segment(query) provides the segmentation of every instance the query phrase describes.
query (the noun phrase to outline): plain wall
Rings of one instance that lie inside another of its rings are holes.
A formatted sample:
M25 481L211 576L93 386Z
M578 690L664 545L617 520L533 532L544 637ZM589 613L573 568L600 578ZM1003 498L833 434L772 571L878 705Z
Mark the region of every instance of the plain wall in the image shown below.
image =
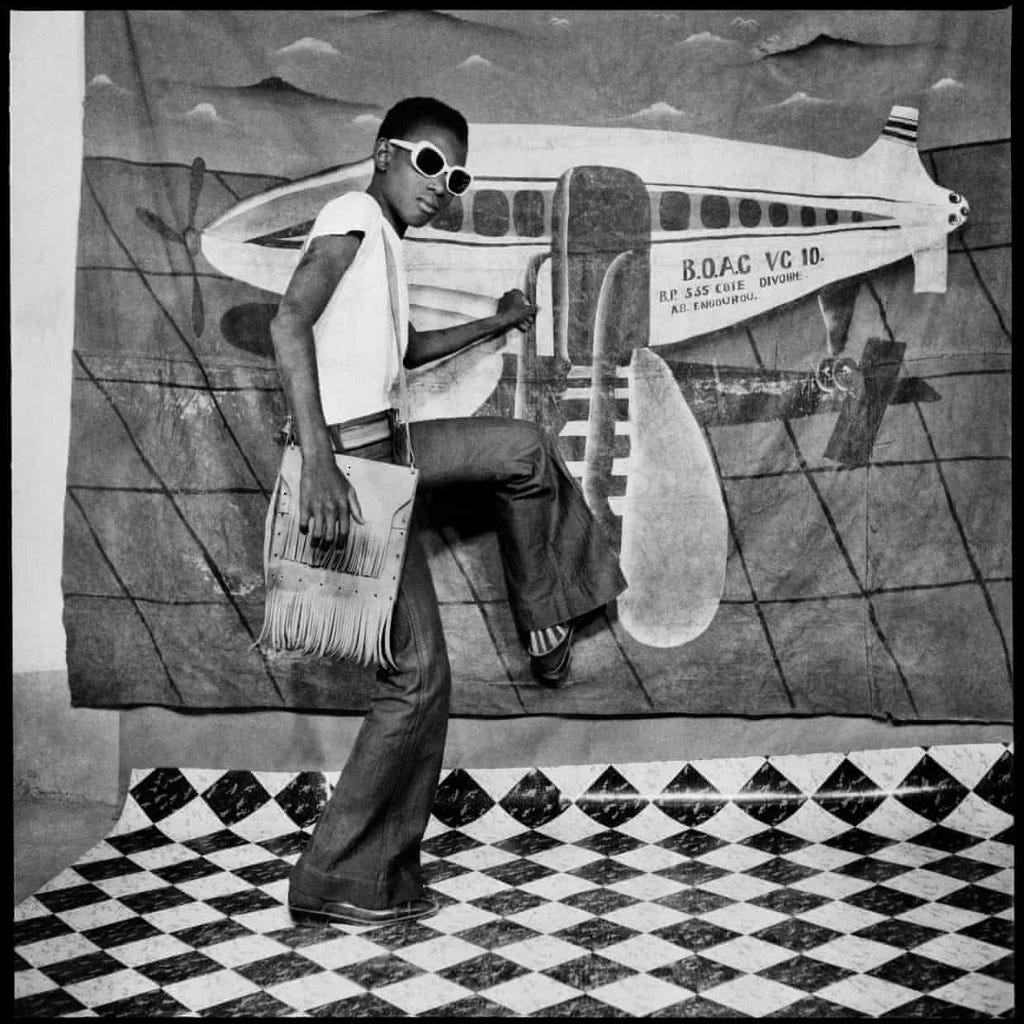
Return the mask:
M58 795L72 798L110 800L123 793L130 767L163 765L284 770L340 768L361 721L357 716L260 711L223 714L184 714L156 707L121 712L70 707L60 589L64 497L69 433L76 248L82 150L81 118L84 93L84 19L81 11L15 11L11 13L12 544L14 781L16 795ZM1009 741L1011 726L945 724L898 726L866 719L792 719L690 718L679 716L654 719L457 719L451 723L445 761L450 766L489 767L662 760L907 746L934 743Z

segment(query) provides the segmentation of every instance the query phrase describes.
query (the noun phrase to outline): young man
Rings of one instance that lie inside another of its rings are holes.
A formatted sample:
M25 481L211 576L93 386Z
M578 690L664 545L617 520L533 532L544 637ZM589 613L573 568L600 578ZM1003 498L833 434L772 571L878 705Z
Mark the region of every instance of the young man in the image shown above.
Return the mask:
M517 289L503 294L493 316L447 329L419 332L408 323L408 301L400 244L407 227L423 225L469 188L467 123L459 113L437 100L411 97L388 111L373 148L373 178L365 193L348 193L328 203L317 218L271 329L282 380L301 451L300 520L316 542L342 542L352 516L361 521L359 499L335 465L335 449L385 461L396 457L390 391L398 373L399 346L405 367L416 367L530 322L536 311ZM450 671L436 598L421 540L413 524L392 622L392 653L397 669L380 671L371 706L323 816L290 878L289 903L294 915L358 925L409 920L435 914L438 905L424 893L419 854L441 768L448 718ZM615 554L592 517L552 438L532 423L513 419L476 417L411 423L409 430L422 490L454 482L488 483L494 489L498 534L513 617L528 640L534 676L553 685L568 671L574 619L611 601L625 586ZM391 304L393 292L398 310L398 347Z

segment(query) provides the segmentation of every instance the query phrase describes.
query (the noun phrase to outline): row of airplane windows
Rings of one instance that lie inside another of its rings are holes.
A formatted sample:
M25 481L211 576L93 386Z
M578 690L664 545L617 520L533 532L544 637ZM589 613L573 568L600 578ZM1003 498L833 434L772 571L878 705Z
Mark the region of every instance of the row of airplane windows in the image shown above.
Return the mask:
M652 199L652 228L657 223L663 231L680 231L692 228L721 229L738 226L745 228L799 226L803 228L841 223L860 223L866 216L858 211L842 211L742 198L734 202L724 195L704 193L697 202L688 192L666 191ZM497 189L478 189L471 193L470 224L463 198L457 197L431 222L430 228L446 232L468 231L483 237L500 237L510 234L527 238L540 237L547 232L549 219L546 215L545 194L538 190L519 190L514 193L510 207L508 193Z

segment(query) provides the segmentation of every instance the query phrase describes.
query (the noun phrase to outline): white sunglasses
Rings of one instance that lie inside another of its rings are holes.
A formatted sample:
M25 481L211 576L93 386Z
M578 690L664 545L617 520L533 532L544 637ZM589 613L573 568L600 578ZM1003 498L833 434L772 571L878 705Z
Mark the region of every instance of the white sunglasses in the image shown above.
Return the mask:
M448 192L456 196L462 196L471 186L473 178L471 173L463 166L450 166L442 152L431 142L423 140L414 144L400 139L388 139L389 143L410 152L412 167L422 176L431 178L443 173L445 186Z

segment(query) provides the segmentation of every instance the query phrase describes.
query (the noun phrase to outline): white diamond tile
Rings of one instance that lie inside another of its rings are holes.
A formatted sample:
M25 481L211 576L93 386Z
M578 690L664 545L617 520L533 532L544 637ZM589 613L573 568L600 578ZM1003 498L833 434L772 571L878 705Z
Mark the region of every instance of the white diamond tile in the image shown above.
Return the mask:
M680 960L680 947L657 936L649 934L641 934L602 948L599 953L604 957L639 971L647 972Z
M750 900L780 888L778 884L744 874L728 874L699 884L698 888L735 900Z
M602 918L616 924L641 932L652 932L678 923L686 919L687 915L657 903L644 901L622 907L601 916Z
M646 843L656 843L683 830L685 827L673 819L659 808L652 805L647 806L638 814L626 822L618 826L618 831Z
M571 895L596 888L593 884L571 874L558 873L539 878L518 887L522 890L552 901L559 900Z
M1005 869L979 880L975 883L980 887L992 889L1003 893L1010 894L1014 894L1014 888L1015 874L1013 869Z
M288 952L290 947L262 935L256 934L241 936L227 941L205 946L202 950L204 954L225 967L232 968Z
M587 815L573 804L551 821L539 827L537 831L565 843L574 843L604 831L605 827Z
M102 902L59 912L57 916L74 930L83 932L90 929L138 917L139 916L118 900L107 900Z
M695 859L732 872L743 872L771 860L774 855L752 847L731 843L701 855Z
M434 930L449 934L454 934L495 920L500 916L468 903L456 902L445 906L435 915L429 919L430 927Z
M301 947L301 955L327 970L340 968L387 953L385 949L357 935L341 933L337 938Z
M865 830L890 839L905 841L916 836L932 827L932 822L908 808L897 799L887 799L862 821L860 827Z
M775 755L768 757L769 763L791 782L802 794L811 795L819 790L842 762L845 754L831 752L830 753Z
M521 1015L531 1014L580 995L577 990L542 974L529 974L479 992L484 997L505 1006Z
M261 863L273 859L273 855L264 848L253 843L245 844L203 854L206 859L227 871L257 863Z
M65 985L65 991L87 1007L95 1007L157 989L158 985L135 970L124 969L83 981Z
M826 903L796 915L799 919L837 931L852 933L887 920L885 916L872 911L842 902Z
M893 946L853 935L844 935L805 952L805 956L861 973L868 972L902 954L901 950Z
M926 903L897 915L897 919L924 926L952 932L956 932L985 919L985 914L946 904L934 903Z
M693 768L710 783L717 792L727 799L739 795L752 776L767 762L764 757L754 756L752 757L709 759L697 759L690 762Z
M633 1017L650 1015L671 1005L693 998L693 992L652 976L636 976L618 980L598 987L590 991L591 996L617 1008Z
M500 806L495 806L479 818L460 827L459 831L480 843L495 844L520 834L525 831L525 827L506 812Z
M646 844L620 854L613 855L615 860L629 867L645 872L656 872L684 862L687 858L664 847Z
M164 932L178 932L192 927L226 919L226 914L203 902L193 902L175 907L142 915L150 924Z
M738 970L749 972L758 972L790 958L794 955L791 951L749 935L745 935L710 947L700 951L703 957L717 961Z
M236 913L232 915L237 922L252 931L263 934L294 927L294 922L287 907L282 905L248 913Z
M398 1007L408 1016L413 1016L422 1012L474 995L471 991L444 978L431 974L422 974L411 978L375 989L374 994Z
M827 871L792 882L789 887L838 900L870 888L875 884L868 880L836 872Z
M232 970L225 969L163 986L166 992L191 1010L201 1011L261 990L257 985Z
M232 831L241 837L255 843L289 834L297 830L297 826L276 801L270 801L232 827Z
M915 990L891 983L882 979L862 974L857 974L826 986L815 993L818 997L834 1002L870 1016L879 1016L895 1008L918 998L921 994Z
M740 841L765 830L766 826L758 822L734 804L728 802L714 815L701 825L701 830L717 838L731 843Z
M578 958L582 953L579 946L551 935L541 935L503 946L499 949L501 956L533 971L538 972Z
M219 873L179 883L175 886L197 901L205 901L216 897L229 895L251 889L250 884L243 879L228 872Z
M539 932L551 934L589 919L594 915L557 901L543 904L511 915L508 920Z
M62 961L99 952L100 948L80 934L71 933L17 946L17 952L33 967L42 967Z
M1001 744L977 744L945 745L929 746L928 755L966 788L973 789L983 778L1004 753L1006 748Z
M936 997L970 1009L995 1016L1000 1015L1014 1007L1015 1003L1014 985L982 974L968 974L934 990L931 994Z
M440 937L401 947L394 951L396 955L422 969L428 971L438 971L481 955L481 950L479 946L452 935L445 935Z
M799 865L821 871L832 871L847 864L859 859L861 855L822 844L813 843L807 847L789 852L785 855L787 859Z
M127 966L133 968L171 957L189 953L193 950L193 947L170 935L161 934L112 947L106 950L108 954Z
M975 971L1005 956L1007 952L1004 948L961 934L945 934L934 938L914 948L914 953L954 966L971 971Z
M959 854L964 857L985 863L1008 868L1014 866L1014 847L1005 843L985 840Z
M998 834L1013 824L1013 817L997 808L973 793L968 793L963 800L942 822L943 826L961 831L981 839L987 839Z
M926 869L914 869L886 880L884 884L888 887L908 894L932 901L936 901L949 894L962 888L964 884L961 880Z
M365 989L356 983L334 972L330 971L306 976L270 986L266 990L268 994L296 1010L304 1012L364 993Z
M642 874L613 883L606 887L610 890L624 894L638 900L654 901L680 889L679 883L658 875L648 874Z
M53 990L59 986L46 975L37 969L28 969L14 972L14 999L21 999L43 992Z
M721 1004L753 1017L760 1017L779 1011L804 997L806 993L766 978L757 978L747 975L710 988L699 993L702 997Z
M701 919L718 926L743 934L749 934L788 920L791 916L749 903L736 903L700 915Z
M37 918L50 916L50 912L34 895L24 900L15 907L14 912L14 920L16 923Z
M468 901L492 895L499 892L510 891L513 887L490 876L480 872L470 871L456 876L436 881L431 883L431 888L443 894L462 901Z
M848 830L849 826L839 818L824 809L811 798L778 826L779 830L813 843L822 843Z
M97 887L113 899L119 899L125 896L167 887L167 883L157 876L146 870L99 880L94 883Z
M907 776L920 761L924 751L918 747L891 748L851 752L847 755L848 759L875 783L881 792L893 792L899 787Z
M199 855L189 848L177 843L172 843L136 852L131 855L131 861L150 872L197 859ZM162 880L158 879L161 885L168 884Z
M600 853L572 844L563 844L530 854L528 859L556 871L567 872L602 858Z
M205 801L201 799L193 799L157 824L161 832L176 842L181 842L215 833L223 830L225 826ZM241 824L249 821L248 816ZM151 825L148 820L145 825Z
M449 855L446 860L475 871L484 871L489 868L518 859L516 854L510 853L489 844L485 844L474 848Z

